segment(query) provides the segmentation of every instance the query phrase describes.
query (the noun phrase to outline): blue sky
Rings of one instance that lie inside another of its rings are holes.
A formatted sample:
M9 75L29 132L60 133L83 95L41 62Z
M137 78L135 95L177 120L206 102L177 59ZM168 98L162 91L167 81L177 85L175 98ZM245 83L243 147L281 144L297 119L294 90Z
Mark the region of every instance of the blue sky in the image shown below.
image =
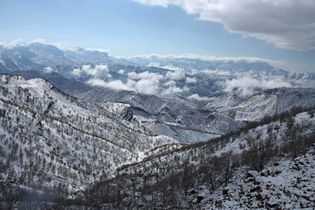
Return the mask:
M29 0L0 0L0 41L4 42L16 39L21 39L28 41L40 38L52 43L63 43L67 46L73 47L77 46L89 48L100 48L108 50L111 55L122 56L153 53L162 54L183 54L190 53L222 57L258 57L282 61L284 67L298 71L315 71L315 49L298 49L279 46L273 41L267 41L269 37L261 39L247 31L238 33L223 26L224 22L218 23L206 18L199 19L203 14L195 13L189 14L184 8L169 1L167 7L159 5L152 6L150 1L145 1L141 3L129 0ZM292 46L302 45L292 43Z

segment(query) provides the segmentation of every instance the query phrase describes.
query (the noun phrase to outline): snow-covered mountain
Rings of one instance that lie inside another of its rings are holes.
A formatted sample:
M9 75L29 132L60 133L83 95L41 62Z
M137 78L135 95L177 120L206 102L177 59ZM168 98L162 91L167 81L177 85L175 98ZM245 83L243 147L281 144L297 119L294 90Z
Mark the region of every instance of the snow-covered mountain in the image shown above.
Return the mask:
M26 80L18 76L0 76L0 106L1 114L0 119L1 123L0 132L1 136L0 140L1 162L1 183L13 184L17 187L26 187L52 190L62 186L66 186L64 190L68 192L73 192L97 180L113 175L116 168L120 165L142 159L145 152L161 145L176 143L176 141L166 136L155 136L148 133L141 126L135 127L135 124L116 116L113 110L99 104L79 100L63 93L47 82L41 79Z
M219 70L222 72L234 74L242 72L250 72L258 74L271 75L285 75L288 73L281 69L275 67L270 64L266 61L260 59L250 58L242 58L238 59L228 58L215 58L203 56L190 55L176 56L165 56L153 55L151 56L137 56L129 58L129 60L135 63L142 65L146 65L153 66L181 68L187 71L198 70L203 70L207 69L212 70Z
M41 43L32 43L27 45L17 45L12 47L0 46L0 72L6 72L32 70L48 72L56 72L64 76L78 80L93 86L100 86L113 89L134 91L139 93L171 98L178 95L191 100L207 100L207 97L211 97L224 92L240 92L244 95L250 95L264 89L284 87L315 87L315 77L313 73L305 73L289 72L274 66L264 60L251 58L236 59L230 58L216 58L180 56L150 56L136 57L125 59L112 57L105 52L97 50L78 48L71 50L62 50L55 46Z
M43 203L37 202L31 207L16 202L34 197L39 201L45 200L43 209L56 209L55 204L70 205L70 209L90 208L100 209L149 208L153 205L159 209L171 208L180 209L212 208L233 209L314 207L312 188L305 186L312 183L314 178L311 162L314 158L314 135L315 79L314 74L289 72L276 67L266 61L257 59L208 58L204 57L165 56L138 57L123 59L110 56L104 51L79 48L70 50L61 49L55 46L39 43L33 43L15 46L0 46L0 198L6 202L0 204L0 208L11 208L5 205L13 201L17 208L34 208ZM298 180L302 173L308 178ZM289 180L291 184L282 182L283 178Z
M237 121L258 121L267 116L271 116L282 113L295 107L313 107L315 102L314 100L315 96L315 89L311 88L278 88L274 89L266 90L246 98L247 99L242 99L235 95L221 95L218 97L212 97L201 109L211 111L225 114Z
M132 58L128 60L115 58L101 51L78 48L74 50L62 50L52 45L47 45L40 43L33 43L28 45L12 47L1 47L0 54L3 62L0 71L12 74L22 75L28 78L44 78L52 83L62 90L77 97L102 103L107 102L113 102L129 104L133 113L134 118L155 135L166 135L184 143L202 141L230 132L245 125L242 121L257 120L267 115L278 113L276 103L277 97L268 94L259 101L257 94L265 94L264 89L283 87L287 88L304 86L311 87L314 81L311 74L294 73L292 77L289 72L276 68L265 61L243 59L239 60L195 58L179 57L160 57L156 56ZM292 92L286 95L293 100L285 102L279 110L284 111L295 106L306 105L313 106L313 92L298 88L296 92L301 92L303 99L298 101L291 94L299 94ZM253 111L252 103L258 104L262 107L254 107L258 111ZM266 103L264 108L260 103ZM251 102L249 106L244 105Z
M278 89L267 90L261 93L252 96L247 100L240 103L234 107L232 109L235 115L234 119L242 121L256 121L261 119L266 116L272 116L280 113L290 109L294 107L314 107L315 89L300 89L282 88Z
M205 189L204 191L200 190L199 194L208 200L202 204L206 210L214 207L218 209L262 209L266 208L272 209L276 208L291 209L302 209L313 208L315 199L314 195L314 178L315 174L314 165L315 158L313 149L306 154L299 157L291 158L276 158L268 164L265 169L259 172L242 168L236 172L227 186L222 187L211 194Z
M185 143L189 142L204 141L214 137L234 131L244 126L246 121L258 121L267 116L271 116L282 113L295 107L313 107L315 104L315 89L309 88L282 88L263 91L246 98L241 98L234 94L224 94L217 96L211 97L206 101L201 103L187 100L171 99L165 99L155 96L145 95L128 91L109 91L105 92L101 89L93 89L79 94L74 92L77 96L92 100L96 98L98 102L112 101L130 104L135 117L149 130L156 134L161 134L169 136Z
M290 112L246 128L238 132L204 143L194 144L175 148L175 149L150 156L140 162L120 167L115 178L104 182L95 184L93 188L87 192L93 198L88 202L94 202L99 207L108 207L114 209L133 207L138 208L148 208L153 206L154 208L197 209L266 209L282 208L286 209L305 208L314 208L314 197L315 192L313 187L314 177L313 163L314 157L315 122L314 109L307 112L299 111ZM116 195L112 194L117 192L117 185L123 193Z

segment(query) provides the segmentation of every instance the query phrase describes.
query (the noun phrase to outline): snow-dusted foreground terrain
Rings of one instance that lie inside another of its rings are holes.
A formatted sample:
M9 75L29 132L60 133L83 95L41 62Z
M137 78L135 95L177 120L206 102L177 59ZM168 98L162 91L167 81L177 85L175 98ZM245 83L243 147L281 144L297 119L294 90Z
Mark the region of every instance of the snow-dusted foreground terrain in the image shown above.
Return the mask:
M244 169L237 170L231 180L226 186L211 193L206 189L199 192L199 195L205 195L205 201L201 205L206 209L211 209L215 208L222 209L276 209L311 209L315 207L315 152L313 147L308 153L302 156L291 159L283 158L277 158L273 160L260 172Z
M212 140L208 142L183 146L153 154L142 161L118 168L117 176L113 179L95 184L87 194L93 197L92 201L100 206L109 206L117 209L130 207L135 208L152 208L197 209L202 207L206 209L266 209L314 208L314 188L313 184L315 180L314 167L315 119L314 109L307 112L297 110L280 115L249 126L235 133Z

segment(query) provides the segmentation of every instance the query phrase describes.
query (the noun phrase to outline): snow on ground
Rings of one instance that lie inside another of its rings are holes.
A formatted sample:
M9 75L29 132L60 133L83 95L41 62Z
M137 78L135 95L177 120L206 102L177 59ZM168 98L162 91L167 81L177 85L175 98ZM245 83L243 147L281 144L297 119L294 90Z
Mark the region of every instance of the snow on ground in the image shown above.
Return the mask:
M0 108L5 111L5 115L0 117L0 157L0 164L7 163L9 168L3 172L3 176L0 181L10 182L12 177L19 185L38 183L42 186L52 187L61 183L65 184L71 192L97 180L102 176L111 176L118 166L142 160L144 152L165 144L172 144L178 142L173 139L163 136L153 136L139 130L135 130L129 122L109 114L103 109L93 103L83 102L69 96L59 91L46 81L41 79L26 80L17 76L0 76ZM35 171L28 166L33 164L37 166ZM14 174L9 176L10 168ZM29 178L28 184L23 182ZM28 173L30 169L34 173Z
M245 168L240 169L232 179L230 183L225 187L218 190L208 196L203 204L206 209L267 209L300 209L304 208L315 209L315 151L313 150L303 156L293 159L277 159L270 163L265 169L260 172L248 170ZM200 195L204 194L208 191L201 191Z
M278 121L271 123L267 125L263 125L258 127L253 130L249 131L250 136L251 136L255 139L260 139L260 141L265 141L268 137L268 129L271 128L280 128L278 129L273 129L272 133L275 137L275 143L280 146L284 139L282 137L286 131L287 129L287 123L282 123L282 124ZM224 148L215 152L215 155L219 156L223 153L231 151L235 154L238 154L244 150L249 148L248 141L250 141L253 139L247 139L248 135L246 134L241 134L239 138L237 138L233 141L229 142ZM300 125L304 123L308 123L314 126L315 124L315 117L311 117L307 112L303 112L298 114L293 118L295 126L296 125ZM304 131L304 134L314 132L314 131L311 126L310 128ZM255 143L259 143L258 141ZM259 138L256 137L259 136Z
M117 115L121 114L124 110L124 109L129 108L130 108L130 105L125 103L109 102L105 102L101 104L104 108L105 108L110 112Z

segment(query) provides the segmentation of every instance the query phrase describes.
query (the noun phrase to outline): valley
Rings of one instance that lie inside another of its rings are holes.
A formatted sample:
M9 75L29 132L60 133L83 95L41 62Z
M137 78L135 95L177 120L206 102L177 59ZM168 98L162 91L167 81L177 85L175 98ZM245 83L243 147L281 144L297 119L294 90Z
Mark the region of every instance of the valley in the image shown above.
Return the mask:
M147 57L115 58L104 52L80 48L72 50L62 50L55 46L38 43L34 43L24 46L0 47L0 155L1 207L10 208L16 206L22 208L52 208L97 209L150 209L189 209L282 208L314 207L313 187L308 187L314 179L313 167L315 130L314 117L315 100L314 75L287 71L260 60L217 60L208 58L151 56ZM292 184L282 181L288 178ZM246 80L253 84L242 84ZM299 180L302 175L308 178ZM278 185L277 180L281 181L282 185Z

